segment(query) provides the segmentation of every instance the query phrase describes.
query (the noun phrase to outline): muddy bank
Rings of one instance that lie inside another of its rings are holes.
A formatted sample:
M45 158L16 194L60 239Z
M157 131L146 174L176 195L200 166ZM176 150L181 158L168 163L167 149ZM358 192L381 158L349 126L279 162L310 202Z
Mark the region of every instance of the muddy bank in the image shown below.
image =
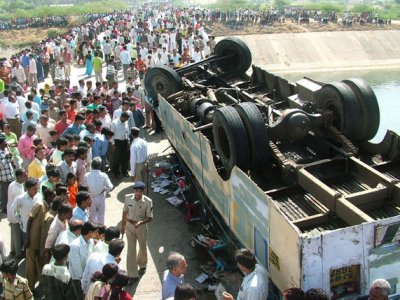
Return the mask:
M383 68L400 68L400 31L394 30L386 30L384 31L352 31L330 32L287 33L252 35L242 35L237 37L241 39L249 46L253 56L253 64L260 65L271 71L290 73L291 72L310 71L349 70Z

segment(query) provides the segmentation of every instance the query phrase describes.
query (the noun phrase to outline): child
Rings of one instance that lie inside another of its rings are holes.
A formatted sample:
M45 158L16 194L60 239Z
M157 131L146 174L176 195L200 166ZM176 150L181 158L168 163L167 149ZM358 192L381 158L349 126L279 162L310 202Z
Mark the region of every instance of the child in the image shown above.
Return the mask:
M71 148L75 150L79 147L77 146L80 141L80 136L78 135L73 135L73 139L72 143Z
M86 169L87 163L86 163L88 148L84 147L78 147L76 153L76 161L77 169L76 174L77 180L79 185L84 184L85 180L84 181L84 177L87 172L87 167Z
M67 149L68 145L68 140L65 138L64 138L61 137L56 140L56 147L57 147L53 152L51 156L50 160L56 165L62 161L62 156L65 149Z
M67 111L68 118L73 122L75 121L75 117L77 113L77 111L78 103L76 99L72 99L71 101L70 99L70 110L69 112Z
M75 208L76 206L76 195L78 192L78 186L77 177L72 173L68 173L67 176L67 187L69 192L69 196L68 201L71 205L71 206Z
M18 295L18 299L25 300L29 300L33 299L33 295L31 291L28 286L28 281L24 278L18 275L17 276L18 265L15 259L9 258L3 262L0 266L0 270L4 279L4 294L3 292L4 299L15 299L15 295Z

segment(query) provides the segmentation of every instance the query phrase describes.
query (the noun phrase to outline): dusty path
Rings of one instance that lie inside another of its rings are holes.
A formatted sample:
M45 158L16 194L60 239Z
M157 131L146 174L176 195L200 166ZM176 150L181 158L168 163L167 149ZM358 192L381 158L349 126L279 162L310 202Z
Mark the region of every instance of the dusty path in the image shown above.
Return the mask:
M149 259L147 271L139 281L129 286L128 289L133 294L135 299L140 299L150 300L161 299L161 281L162 275L166 267L166 259L170 251L177 251L183 254L188 260L187 282L193 283L195 278L200 274L198 260L203 254L190 246L191 234L189 227L184 221L183 209L178 209L171 206L168 202L163 199L166 197L156 193L152 193L150 188L149 196L152 198L154 205L154 219L149 225L148 250L148 257ZM121 220L124 197L127 194L133 192L131 178L125 178L118 180L110 175L110 178L115 187L106 200L106 214L105 221L107 226L117 225ZM160 156L170 153L169 143L165 135L159 134L151 137L146 131L146 139L149 143L149 153L154 158L151 163L160 160ZM8 255L10 249L10 228L5 214L0 214L0 239L4 241ZM82 76L86 69L73 67L72 72L72 85L77 84L79 79L87 77ZM125 248L122 256L121 267L126 269L126 261L127 249ZM89 78L94 82L94 77ZM120 80L121 86L123 86L122 80ZM126 237L124 239L126 243Z

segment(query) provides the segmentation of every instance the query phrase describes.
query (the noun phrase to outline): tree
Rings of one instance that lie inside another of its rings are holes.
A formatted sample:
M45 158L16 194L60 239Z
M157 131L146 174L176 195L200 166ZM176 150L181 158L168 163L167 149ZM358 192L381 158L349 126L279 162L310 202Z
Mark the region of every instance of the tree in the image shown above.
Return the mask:
M288 0L275 0L274 3L274 7L279 10L283 11L284 10L284 6L289 5L290 5L290 1Z

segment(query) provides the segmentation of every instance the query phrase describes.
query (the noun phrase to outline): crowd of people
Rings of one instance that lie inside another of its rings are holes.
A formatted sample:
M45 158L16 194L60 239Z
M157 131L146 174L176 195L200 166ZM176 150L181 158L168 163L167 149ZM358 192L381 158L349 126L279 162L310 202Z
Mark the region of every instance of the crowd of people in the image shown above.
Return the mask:
M147 225L153 218L153 204L151 199L144 195L148 155L147 142L143 139L146 128L161 133L162 127L154 108L158 102L148 97L142 83L148 70L157 66L180 68L212 55L216 41L204 28L200 11L178 11L166 4L154 6L146 5L139 9L106 15L76 27L65 35L39 42L7 59L1 59L0 76L0 187L2 212L7 215L11 230L10 254L8 259L0 246L1 267L5 299L13 299L16 292L20 293L19 299L32 299L32 295L44 295L45 299L133 299L123 288L138 279L147 269ZM256 263L254 252L242 248L236 255L237 266L245 275L237 299L266 300L268 293L268 279L265 269ZM195 289L183 281L187 266L184 256L173 251L168 258L166 271L163 278L162 299L195 299ZM111 174L117 180L123 176L133 181L133 193L126 196L119 227L106 226L105 211L107 194L115 187L110 179ZM119 264L125 243L120 237L126 235L127 244L126 271ZM19 261L24 258L26 263L26 279L17 274ZM71 73L72 65L84 72L85 79L79 79ZM308 297L312 292L307 292L300 299L328 299ZM224 299L233 299L233 295L224 292Z

